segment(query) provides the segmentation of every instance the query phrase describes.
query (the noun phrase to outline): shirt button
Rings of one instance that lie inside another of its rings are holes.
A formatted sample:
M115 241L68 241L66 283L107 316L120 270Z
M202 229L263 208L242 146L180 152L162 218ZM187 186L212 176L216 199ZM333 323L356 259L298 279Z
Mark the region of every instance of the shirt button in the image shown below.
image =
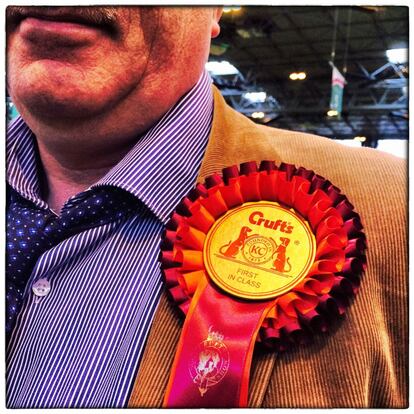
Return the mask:
M46 279L39 279L33 284L32 289L32 290L35 295L39 297L43 297L47 295L50 291L51 287L49 281Z

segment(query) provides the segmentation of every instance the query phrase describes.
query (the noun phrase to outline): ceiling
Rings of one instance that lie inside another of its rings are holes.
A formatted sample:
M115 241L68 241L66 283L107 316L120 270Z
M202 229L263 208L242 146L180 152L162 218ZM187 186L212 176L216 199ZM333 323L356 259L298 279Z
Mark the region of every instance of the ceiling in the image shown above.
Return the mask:
M240 75L224 76L213 76L214 82L222 91L226 99L233 107L249 116L254 112L261 111L265 116L254 121L277 127L307 132L338 139L350 139L356 136L366 136L366 145L375 147L378 139L408 139L408 64L390 64L384 51L399 47L408 47L408 7L381 7L373 6L361 7L303 6L299 7L273 6L244 6L239 10L224 13L221 22L221 34L212 43L210 60L228 61L240 71ZM329 63L332 59L333 42L335 46L334 64L343 73L345 63L347 67L342 116L327 117L330 102L332 67ZM268 96L266 102L253 104L243 97L243 91L265 91ZM307 76L304 81L291 81L288 74L304 70Z

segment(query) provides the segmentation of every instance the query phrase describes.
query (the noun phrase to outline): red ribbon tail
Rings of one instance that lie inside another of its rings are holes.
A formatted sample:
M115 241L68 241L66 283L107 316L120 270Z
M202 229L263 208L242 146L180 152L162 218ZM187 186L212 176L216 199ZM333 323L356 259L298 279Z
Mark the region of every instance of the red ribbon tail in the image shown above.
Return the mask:
M226 296L204 279L199 285L192 300L190 308L186 318L179 342L164 401L164 407L176 408L189 407L199 408L204 407L216 408L237 407L246 407L248 400L248 389L251 363L254 346L259 329L268 311L274 304L274 300L257 302L245 301Z

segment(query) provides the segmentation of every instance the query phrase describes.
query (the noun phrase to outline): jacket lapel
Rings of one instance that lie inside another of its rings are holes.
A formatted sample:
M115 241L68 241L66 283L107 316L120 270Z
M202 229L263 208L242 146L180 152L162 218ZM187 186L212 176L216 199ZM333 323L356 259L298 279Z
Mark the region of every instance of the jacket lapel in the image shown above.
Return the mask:
M211 133L205 156L201 166L198 181L202 181L207 176L215 172L220 172L222 168L246 161L254 160L275 159L275 150L266 132L243 116L237 113L228 107L215 87L214 92L214 113ZM136 378L129 402L128 407L160 407L162 404L183 322L164 291L161 297L148 338L138 374ZM270 378L276 358L276 354L256 354L253 358L249 394L249 407L255 407L261 406ZM261 134L263 139L259 139Z

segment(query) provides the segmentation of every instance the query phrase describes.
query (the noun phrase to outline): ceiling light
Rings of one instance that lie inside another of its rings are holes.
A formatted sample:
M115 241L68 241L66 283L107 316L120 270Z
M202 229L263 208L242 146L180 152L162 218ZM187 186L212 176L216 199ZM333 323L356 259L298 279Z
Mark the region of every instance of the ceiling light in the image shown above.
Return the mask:
M216 56L220 56L224 54L227 50L229 48L229 44L225 43L211 43L210 48L210 54Z
M327 114L329 117L333 117L338 115L338 111L336 110L330 109L327 113Z
M263 111L262 113L261 111L259 112L253 112L251 115L251 117L256 119L260 119L264 118L265 115Z
M307 76L305 72L292 72L289 76L290 79L293 80L302 80L306 79L306 75Z
M251 31L246 29L240 28L238 29L236 29L237 34L242 38L245 39L250 39L252 36Z
M223 11L224 13L237 12L241 10L241 6L232 6L230 7L226 6L228 7L223 7Z
M359 6L357 7L368 12L374 12L372 13L383 12L385 9L385 7L379 6Z
M395 49L390 49L386 51L386 55L389 61L396 64L401 63L406 63L408 60L408 52L407 48L397 48Z
M218 75L216 76L225 75L235 75L239 73L238 69L227 61L210 61L205 64L206 69L213 75Z
M355 136L354 139L356 141L361 142L361 143L366 141L368 139L364 136Z
M243 97L253 103L264 103L266 100L267 96L266 92L260 91L262 92L247 92L243 94Z

